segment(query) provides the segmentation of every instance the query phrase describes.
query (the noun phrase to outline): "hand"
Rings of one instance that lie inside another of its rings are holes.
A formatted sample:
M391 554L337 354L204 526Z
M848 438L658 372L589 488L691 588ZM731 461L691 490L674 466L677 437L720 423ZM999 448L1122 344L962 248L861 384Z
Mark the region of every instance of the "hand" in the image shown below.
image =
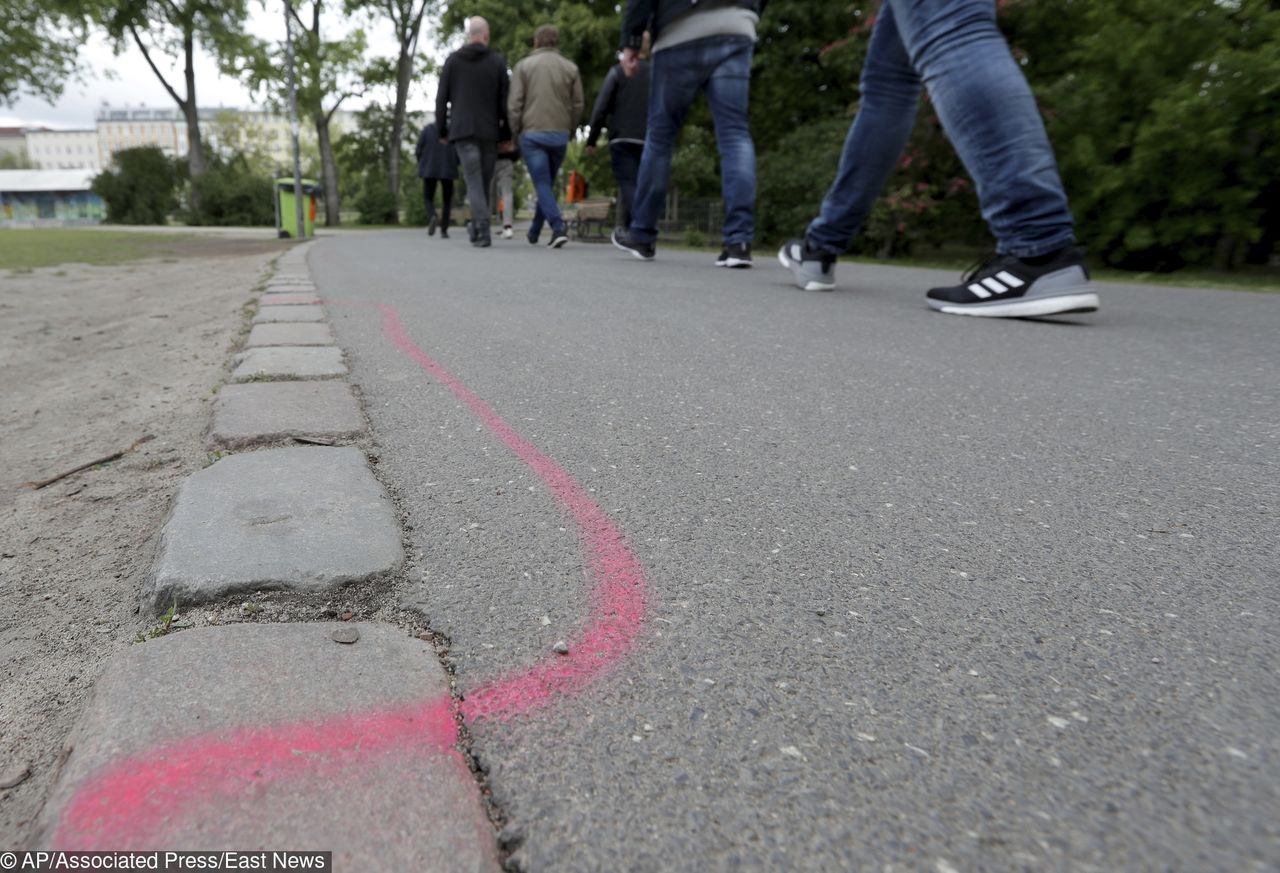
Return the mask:
M625 76L629 78L634 77L638 71L639 67L639 58L638 51L633 48L623 48L620 61Z
M589 156L594 156L597 152L597 147L593 145L589 145L585 147L585 153Z
M445 137L440 137L439 142L443 145L447 145L449 140Z
M497 148L498 153L503 154L508 154L513 153L515 149L513 141L508 140L498 143Z

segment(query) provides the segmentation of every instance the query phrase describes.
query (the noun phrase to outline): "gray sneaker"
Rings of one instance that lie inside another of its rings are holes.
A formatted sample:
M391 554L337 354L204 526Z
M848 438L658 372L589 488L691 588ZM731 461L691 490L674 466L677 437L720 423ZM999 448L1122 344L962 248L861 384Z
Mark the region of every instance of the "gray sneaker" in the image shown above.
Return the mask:
M805 291L832 291L835 287L834 265L836 257L830 254L810 249L805 240L794 239L787 242L778 252L778 259L783 266L790 270L797 286Z

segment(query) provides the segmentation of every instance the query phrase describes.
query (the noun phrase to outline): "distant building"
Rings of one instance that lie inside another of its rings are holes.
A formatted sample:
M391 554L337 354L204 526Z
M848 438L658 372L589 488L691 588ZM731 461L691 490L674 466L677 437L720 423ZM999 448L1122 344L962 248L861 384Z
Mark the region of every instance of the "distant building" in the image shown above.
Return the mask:
M0 158L9 157L15 158L20 162L26 162L28 158L25 127L0 127Z
M99 168L109 167L116 151L145 146L157 146L169 157L182 157L188 154L188 141L185 117L176 109L123 108L102 107L96 115L96 132ZM208 120L214 119L211 113Z
M98 224L105 218L105 206L100 198L90 191L90 184L97 171L86 169L71 170L0 170L0 227L12 226Z
M26 134L27 151L29 159L35 168L51 170L68 169L82 169L101 170L97 130L67 130L29 129Z

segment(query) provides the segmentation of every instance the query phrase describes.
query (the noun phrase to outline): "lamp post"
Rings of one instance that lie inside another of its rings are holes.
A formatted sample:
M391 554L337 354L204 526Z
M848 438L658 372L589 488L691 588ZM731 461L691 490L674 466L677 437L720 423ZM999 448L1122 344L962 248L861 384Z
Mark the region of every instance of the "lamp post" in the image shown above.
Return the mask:
M296 239L306 239L306 229L304 221L303 193L302 188L299 137L300 127L298 117L298 113L292 21L293 16L291 0L284 0L286 27L286 61L292 147L292 155L296 226Z

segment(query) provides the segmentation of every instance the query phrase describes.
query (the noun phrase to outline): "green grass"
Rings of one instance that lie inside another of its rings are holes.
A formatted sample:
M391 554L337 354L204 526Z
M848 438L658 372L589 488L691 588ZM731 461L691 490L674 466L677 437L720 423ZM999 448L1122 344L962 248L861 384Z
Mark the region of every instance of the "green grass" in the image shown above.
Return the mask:
M173 235L57 228L59 229L13 229L0 231L0 269L27 270L70 263L109 265L164 255L172 249Z
M273 239L253 240L233 239L195 233L159 233L76 228L0 229L0 271L29 272L34 269L72 263L96 265L113 265L147 259L164 259L175 263L185 258L241 254L279 249L282 245Z

